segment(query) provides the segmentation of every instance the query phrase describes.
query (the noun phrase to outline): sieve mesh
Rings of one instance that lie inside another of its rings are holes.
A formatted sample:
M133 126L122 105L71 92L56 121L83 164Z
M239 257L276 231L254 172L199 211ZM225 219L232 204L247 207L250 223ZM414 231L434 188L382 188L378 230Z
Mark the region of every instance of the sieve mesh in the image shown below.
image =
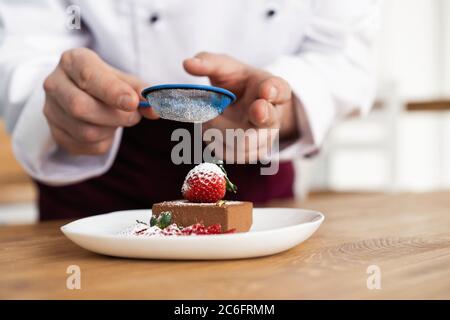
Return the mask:
M219 100L222 98L221 94L211 91L191 89L167 89L163 90L156 90L147 95L147 100L154 110L159 114L161 118L184 122L204 122L214 118L220 114L222 110L218 107L214 105L214 102Z

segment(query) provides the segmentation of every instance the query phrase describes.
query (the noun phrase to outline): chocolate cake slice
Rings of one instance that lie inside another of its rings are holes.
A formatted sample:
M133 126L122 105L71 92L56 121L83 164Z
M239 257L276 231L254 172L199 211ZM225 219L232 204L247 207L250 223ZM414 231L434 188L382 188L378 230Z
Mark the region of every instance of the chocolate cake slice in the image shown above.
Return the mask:
M231 201L222 200L215 203L195 203L184 200L177 200L173 201L167 201L154 204L152 208L152 214L158 216L162 212L168 211L172 213L173 222L184 227L197 223L203 223L206 227L217 223L221 225L222 230L225 232L233 229L237 232L247 232L250 228L252 224L252 212L253 206L251 202Z

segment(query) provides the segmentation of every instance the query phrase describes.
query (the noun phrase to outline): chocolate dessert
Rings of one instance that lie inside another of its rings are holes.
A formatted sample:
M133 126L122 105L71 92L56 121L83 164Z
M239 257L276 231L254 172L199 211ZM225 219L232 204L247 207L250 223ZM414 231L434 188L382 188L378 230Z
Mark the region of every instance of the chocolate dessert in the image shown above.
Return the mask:
M187 226L199 223L209 226L216 224L220 224L223 232L234 230L237 232L248 232L252 224L252 212L253 206L251 202L231 201L221 200L215 203L195 203L184 200L177 200L175 201L167 201L154 204L152 208L153 215L158 216L163 212L170 212L172 215L173 223L183 226Z
M145 232L169 234L186 235L197 234L195 235L230 233L237 232L248 232L252 225L252 213L253 205L251 202L222 200L227 190L236 194L237 188L228 178L226 172L221 163L202 163L190 170L185 178L181 191L184 200L166 201L159 203L153 204L152 211L152 217L149 224L144 223ZM166 230L169 226L172 230Z

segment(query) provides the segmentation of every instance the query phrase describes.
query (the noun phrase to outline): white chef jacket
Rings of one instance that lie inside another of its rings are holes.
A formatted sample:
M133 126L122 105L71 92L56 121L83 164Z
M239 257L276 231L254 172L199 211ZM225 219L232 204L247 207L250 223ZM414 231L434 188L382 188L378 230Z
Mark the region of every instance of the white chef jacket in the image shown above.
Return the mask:
M335 120L356 109L364 112L370 109L374 96L373 41L378 24L379 0L280 0L276 1L256 0L136 0L60 1L56 0L26 1L0 0L0 111L12 136L13 150L18 160L32 177L47 184L60 185L72 183L103 174L112 166L121 141L122 127L117 130L113 145L107 154L99 156L71 156L55 144L43 113L44 97L43 80L56 66L63 51L74 47L88 47L94 50L108 63L124 71L137 75L150 85L169 83L207 83L207 79L190 76L183 70L182 60L202 51L225 53L253 66L265 69L289 82L297 100L298 125L301 131L301 138L281 152L281 158L300 157L318 148ZM66 9L71 4L79 5L83 25L81 30L70 30L66 25L70 16Z

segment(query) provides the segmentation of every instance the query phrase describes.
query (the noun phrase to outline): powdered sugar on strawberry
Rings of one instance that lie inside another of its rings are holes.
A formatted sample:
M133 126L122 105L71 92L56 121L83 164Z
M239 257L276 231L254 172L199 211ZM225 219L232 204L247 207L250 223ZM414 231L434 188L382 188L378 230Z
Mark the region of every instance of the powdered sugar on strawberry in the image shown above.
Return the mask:
M236 187L229 180L223 167L213 163L203 163L198 165L188 172L181 189L182 194L185 199L191 202L198 203L211 203L219 201L224 197L227 190L229 191L236 192Z
M224 173L216 164L212 163L201 163L189 171L186 177L182 186L182 193L184 193L189 187L188 182L187 184L188 178L193 177L197 178L201 181L204 181L213 175L211 174L213 173L220 177L224 177L225 175Z

